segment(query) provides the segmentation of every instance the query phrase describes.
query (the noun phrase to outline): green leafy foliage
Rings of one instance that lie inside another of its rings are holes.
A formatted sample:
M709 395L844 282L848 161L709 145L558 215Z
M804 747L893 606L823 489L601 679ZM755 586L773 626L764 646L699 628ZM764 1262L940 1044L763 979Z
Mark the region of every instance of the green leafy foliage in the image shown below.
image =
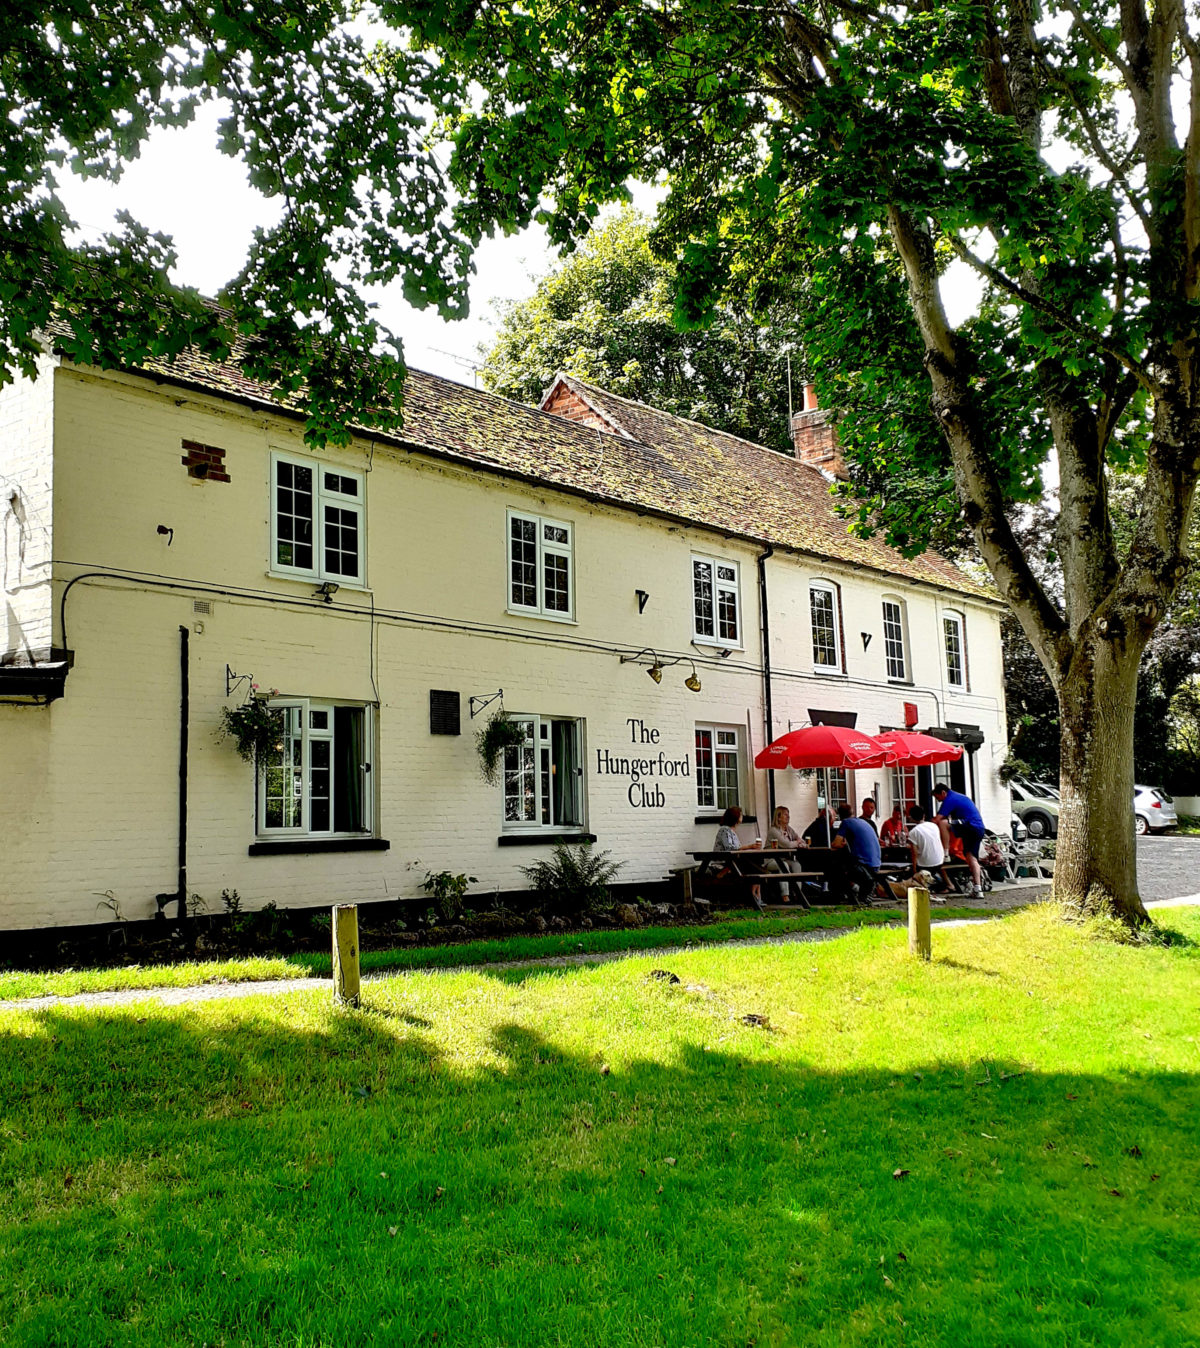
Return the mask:
M535 405L559 370L613 392L773 448L790 451L787 348L791 331L790 314L781 303L767 320L757 320L736 303L721 304L705 329L680 329L674 315L675 268L654 255L650 246L651 221L629 208L595 231L540 283L531 299L509 305L480 373L491 391Z
M526 742L527 733L524 725L511 720L506 712L501 707L476 734L476 747L480 762L481 775L488 784L493 785L497 782L505 750L510 747L518 747Z
M446 870L437 873L427 872L423 885L424 890L434 899L440 918L446 922L456 921L462 913L464 901L469 885L477 882L477 878L462 873L456 874Z
M261 766L268 754L277 747L283 728L283 715L281 711L271 708L266 698L254 696L236 708L221 708L221 731L224 736L232 739L239 756L245 761Z
M611 851L593 852L591 844L585 843L575 846L560 843L555 845L549 860L540 860L528 867L520 868L535 893L552 909L571 914L580 914L603 904L608 898L608 888L625 864L611 860Z
M0 291L0 378L34 373L44 329L67 356L105 367L174 359L188 347L217 360L236 352L247 374L267 381L308 415L307 436L315 444L346 438L346 419L382 426L398 425L405 370L398 345L376 321L361 287L400 281L409 300L454 315L465 312L466 243L448 223L446 186L418 110L430 95L450 93L447 77L432 58L398 50L382 63L347 26L354 8L337 0L280 0L269 12L223 4L197 7L117 0L112 5L9 5L0 19L0 82L8 115L0 120L0 244L4 263ZM154 129L187 125L205 102L223 104L218 148L244 164L253 188L282 206L278 223L256 232L244 265L213 305L169 278L176 257L171 243L127 215L99 241L82 243L58 193L64 171L117 181Z

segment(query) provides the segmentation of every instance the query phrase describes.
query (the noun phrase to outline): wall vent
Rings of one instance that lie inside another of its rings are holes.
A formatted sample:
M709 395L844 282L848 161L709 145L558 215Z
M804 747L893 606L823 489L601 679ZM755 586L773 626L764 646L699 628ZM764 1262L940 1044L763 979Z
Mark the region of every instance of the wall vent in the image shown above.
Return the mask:
M211 615L213 611L213 604L211 600L197 599L193 601L193 613L197 615Z
M456 691L430 690L430 733L436 735L461 735L461 706L460 693Z

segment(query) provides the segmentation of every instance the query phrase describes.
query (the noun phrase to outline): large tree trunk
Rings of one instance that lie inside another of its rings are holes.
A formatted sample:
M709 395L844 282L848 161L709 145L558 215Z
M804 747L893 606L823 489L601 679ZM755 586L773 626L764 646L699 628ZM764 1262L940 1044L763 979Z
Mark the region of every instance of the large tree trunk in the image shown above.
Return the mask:
M1090 627L1077 640L1074 656L1059 689L1061 732L1061 804L1053 892L1055 899L1082 915L1112 914L1134 927L1148 920L1137 890L1133 800L1133 723L1141 642L1106 639Z

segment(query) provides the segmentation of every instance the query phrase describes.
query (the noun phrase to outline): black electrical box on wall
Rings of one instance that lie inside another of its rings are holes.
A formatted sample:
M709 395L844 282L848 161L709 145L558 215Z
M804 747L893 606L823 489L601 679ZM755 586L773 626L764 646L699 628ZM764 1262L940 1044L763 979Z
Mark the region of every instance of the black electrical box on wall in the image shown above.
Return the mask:
M459 735L461 731L461 714L460 695L458 691L430 690L430 733L436 735Z

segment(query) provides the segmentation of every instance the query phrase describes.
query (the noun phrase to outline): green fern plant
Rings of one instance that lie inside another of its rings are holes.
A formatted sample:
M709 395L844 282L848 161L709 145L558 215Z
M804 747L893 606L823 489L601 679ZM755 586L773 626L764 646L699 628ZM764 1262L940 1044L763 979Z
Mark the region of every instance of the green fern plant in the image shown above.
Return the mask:
M551 858L520 869L528 881L531 889L550 907L566 913L577 915L602 905L609 897L609 887L625 863L611 860L611 852L594 853L588 842L574 847L561 843L554 846Z

